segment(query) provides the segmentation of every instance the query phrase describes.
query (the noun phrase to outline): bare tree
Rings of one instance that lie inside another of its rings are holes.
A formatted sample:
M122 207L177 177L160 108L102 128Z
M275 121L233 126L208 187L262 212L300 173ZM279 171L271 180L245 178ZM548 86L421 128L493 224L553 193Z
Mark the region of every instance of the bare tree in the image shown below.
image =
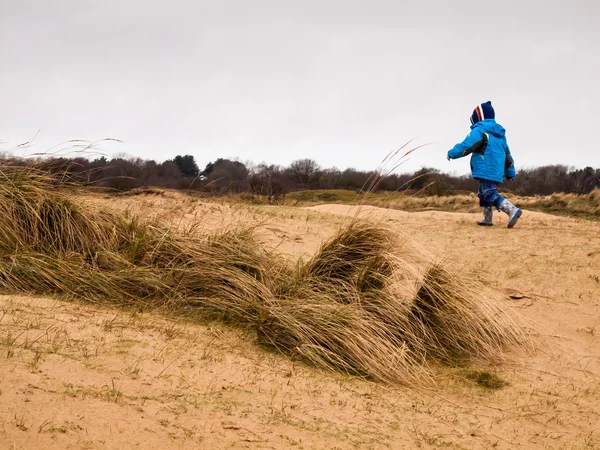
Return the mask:
M315 173L321 169L317 162L311 159L300 159L291 163L289 169L292 174L295 178L297 183L304 185L308 184L311 176Z
M254 195L265 196L269 203L278 203L284 200L286 190L283 183L283 177L281 167L274 165L259 164L255 169L249 181L250 190Z

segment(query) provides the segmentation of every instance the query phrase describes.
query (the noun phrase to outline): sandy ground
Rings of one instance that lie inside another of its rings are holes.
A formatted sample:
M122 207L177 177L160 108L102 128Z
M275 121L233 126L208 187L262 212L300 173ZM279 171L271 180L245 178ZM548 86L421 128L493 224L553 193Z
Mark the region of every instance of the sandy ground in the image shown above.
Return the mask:
M128 209L135 213L158 216L184 228L198 218L207 230L244 225L255 226L265 244L294 258L310 255L350 216L358 214L398 229L434 258L444 260L450 268L479 278L506 295L504 302L530 323L536 350L510 352L506 364L489 369L511 384L498 391L485 390L452 372L441 378L438 389L420 390L385 386L313 368L258 348L249 334L222 326L177 322L157 316L45 298L0 296L0 449L44 449L287 448L368 449L393 448L545 448L568 449L600 448L600 224L527 212L514 230L505 229L506 219L496 216L496 227L484 230L474 226L477 215L439 212L411 213L367 207L361 209L340 205L325 205L309 208L250 206L213 202L207 203L168 192L165 197L87 198L98 207Z

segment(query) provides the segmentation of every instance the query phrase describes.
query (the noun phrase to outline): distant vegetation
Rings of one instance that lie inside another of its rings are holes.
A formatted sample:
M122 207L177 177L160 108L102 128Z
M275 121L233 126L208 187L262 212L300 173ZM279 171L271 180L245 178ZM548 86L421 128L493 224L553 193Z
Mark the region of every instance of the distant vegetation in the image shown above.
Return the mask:
M477 182L469 176L452 176L430 168L424 168L411 173L385 175L374 171L363 171L352 169L321 168L313 159L296 160L286 167L265 164L255 165L220 158L200 169L192 155L181 155L161 163L122 155L109 160L104 157L94 159L58 157L31 159L5 157L1 159L3 167L29 167L52 176L55 182L74 182L80 185L116 192L137 192L146 188L162 188L179 189L205 196L233 195L239 200L257 203L289 203L293 204L340 203L349 204L360 203L409 211L436 210L474 212L479 210L476 196ZM533 169L521 169L515 182L502 186L502 193L514 198L521 207L544 212L593 219L600 219L600 169L574 169L563 166L546 166ZM369 184L375 179L379 180L375 189ZM369 190L369 196L360 195Z
M346 190L357 192L364 188L368 180L373 178L374 172L352 169L322 168L316 161L309 159L296 160L286 167L266 164L253 165L221 158L207 164L204 169L199 168L193 155L179 155L172 159L160 163L122 155L111 159L103 157L92 159L82 157L72 158L48 158L36 160L35 164L40 168L56 173L66 173L73 181L123 191L143 187L155 187L200 190L214 195L243 193L265 197L272 202L277 202L290 192L313 190ZM589 168L577 169L561 165L554 165L528 169L520 167L514 183L503 185L503 191L523 196L550 195L555 193L588 194L600 186L600 169ZM415 172L400 174L391 174L383 179L377 190L390 192L407 190L422 196L444 196L469 193L477 191L477 182L469 176L452 176L435 169L425 167ZM3 163L28 164L25 160L5 158Z
M359 195L355 192L346 190L307 190L289 193L286 197L286 203L294 205L310 205L328 203L351 204L363 204L380 207L408 211L424 211L428 210L475 213L480 211L479 203L475 193L440 196L420 195L413 191L371 193L367 196ZM600 220L600 189L596 189L589 194L557 193L551 195L537 196L519 196L512 194L506 195L521 207L531 210L553 214Z

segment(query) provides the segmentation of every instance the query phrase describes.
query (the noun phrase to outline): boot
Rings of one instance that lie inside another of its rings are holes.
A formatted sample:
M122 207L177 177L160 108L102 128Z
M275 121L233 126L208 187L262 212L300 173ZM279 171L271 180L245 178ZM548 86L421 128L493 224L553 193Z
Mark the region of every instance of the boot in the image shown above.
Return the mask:
M508 228L513 228L522 214L522 211L507 200L505 198L498 207L498 209L506 213L509 217Z
M477 225L482 226L493 226L493 208L491 207L484 207L483 209L483 213L484 217L482 221L476 221Z

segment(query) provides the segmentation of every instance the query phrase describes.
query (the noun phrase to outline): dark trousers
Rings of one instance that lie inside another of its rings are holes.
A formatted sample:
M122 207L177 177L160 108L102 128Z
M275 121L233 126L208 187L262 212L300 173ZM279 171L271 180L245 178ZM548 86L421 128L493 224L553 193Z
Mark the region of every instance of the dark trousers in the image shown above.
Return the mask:
M480 182L478 194L480 201L480 207L494 207L498 208L504 199L498 192L497 183L491 181L485 180L479 180Z

